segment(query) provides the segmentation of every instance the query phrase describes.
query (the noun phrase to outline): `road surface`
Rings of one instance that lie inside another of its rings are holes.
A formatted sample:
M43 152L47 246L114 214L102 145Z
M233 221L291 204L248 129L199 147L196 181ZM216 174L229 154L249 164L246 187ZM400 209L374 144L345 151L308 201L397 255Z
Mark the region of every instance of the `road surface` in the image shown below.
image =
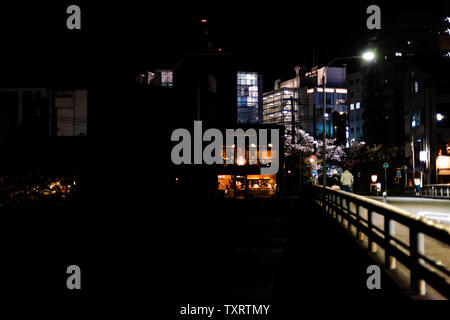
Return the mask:
M405 210L411 213L416 214L423 217L438 221L443 223L450 224L450 200L438 199L419 198L409 197L387 197L387 203L394 206ZM379 201L383 201L381 197L375 197L373 198Z
M450 224L450 200L424 198L404 197L387 197L387 203L394 206L402 209L414 214L446 224ZM450 268L450 246L426 235L424 239L425 248L425 252L427 256L443 264L448 268ZM409 231L407 227L395 221L394 226L394 233L397 238L405 243L409 244ZM379 228L383 228L384 222L383 217L376 214L375 223ZM370 197L382 202L384 200L380 197Z

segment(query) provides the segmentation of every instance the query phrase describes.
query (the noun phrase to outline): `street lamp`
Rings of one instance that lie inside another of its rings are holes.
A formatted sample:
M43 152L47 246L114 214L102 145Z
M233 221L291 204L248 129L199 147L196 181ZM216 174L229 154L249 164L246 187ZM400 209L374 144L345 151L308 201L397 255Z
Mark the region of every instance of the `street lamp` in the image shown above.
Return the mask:
M326 111L326 75L328 67L333 63L340 60L357 59L362 59L366 61L371 61L375 58L375 54L371 51L367 51L361 55L345 57L338 58L334 59L327 64L324 68L322 75L323 95L323 186L326 186L326 147L326 121L328 115Z
M370 51L366 51L368 52L363 53L362 58L367 61L372 61L375 57L375 56L374 52Z

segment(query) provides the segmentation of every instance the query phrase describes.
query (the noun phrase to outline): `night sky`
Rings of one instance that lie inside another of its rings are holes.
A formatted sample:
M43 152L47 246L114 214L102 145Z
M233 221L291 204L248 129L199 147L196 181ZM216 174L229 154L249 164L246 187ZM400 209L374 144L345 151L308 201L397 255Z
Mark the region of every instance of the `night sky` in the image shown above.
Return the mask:
M119 74L134 80L135 73L176 64L184 53L205 51L206 47L201 19L208 19L210 38L214 47L236 55L243 67L263 72L265 76L265 87L271 87L276 78L286 79L293 76L294 65L312 66L313 48L315 52L315 65L320 65L336 57L356 54L362 50L367 36L366 21L368 16L365 12L369 4L379 4L382 11L382 23L399 10L439 11L444 1L376 1L337 1L333 3L314 1L297 1L264 3L260 1L214 1L192 4L186 2L180 5L173 2L137 1L118 2L108 1L60 1L56 4L46 1L6 1L0 3L0 36L2 43L0 53L0 80L2 86L23 86L84 87L117 75L117 78L108 81L121 81ZM75 31L66 29L66 7L74 3L81 7L82 31Z

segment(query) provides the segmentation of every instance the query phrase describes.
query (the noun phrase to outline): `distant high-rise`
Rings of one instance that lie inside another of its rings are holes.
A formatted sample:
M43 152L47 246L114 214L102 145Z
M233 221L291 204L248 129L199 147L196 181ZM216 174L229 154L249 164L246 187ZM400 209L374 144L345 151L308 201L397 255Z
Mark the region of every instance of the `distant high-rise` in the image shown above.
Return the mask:
M284 126L286 134L292 134L292 128L298 127L298 117L299 107L297 95L298 89L298 81L297 78L282 82L276 81L274 90L263 93L263 124L275 124Z
M348 92L347 96L348 116L348 138L350 143L354 141L359 141L363 140L363 125L364 121L363 118L364 106L361 102L362 90L362 75L360 71L358 71L347 75L347 86Z
M322 75L325 69L316 67L300 78L300 127L308 132L315 137L321 137L324 129L328 137L333 138L338 138L342 144L346 139L346 120L347 108L346 101L347 97L346 80L346 68L338 67L328 67L326 74L326 93L323 92ZM326 94L326 128L323 128L323 94Z
M404 110L405 100L403 79L410 63L445 60L450 49L449 33L450 24L442 15L426 13L399 13L393 21L388 21L382 29L374 31L368 42L368 46L376 51L377 61L362 68L363 78L363 84L362 103L364 107L364 140L369 143L396 145L401 146L404 142Z

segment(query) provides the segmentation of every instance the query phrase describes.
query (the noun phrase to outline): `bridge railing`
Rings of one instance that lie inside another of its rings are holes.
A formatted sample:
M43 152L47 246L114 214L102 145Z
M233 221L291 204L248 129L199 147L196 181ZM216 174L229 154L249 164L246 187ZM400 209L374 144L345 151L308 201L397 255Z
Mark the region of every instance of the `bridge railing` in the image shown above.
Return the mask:
M424 185L421 192L423 196L431 197L436 198L450 198L450 184L432 184L428 185Z
M435 254L431 255L425 254L425 246L429 247L431 245L438 246L439 256L450 257L450 227L425 218L416 216L408 212L372 199L342 191L320 186L312 186L313 201L347 230L362 246L367 248L372 253L381 255L384 250L384 264L386 269L394 270L398 268L397 261L401 263L406 271L406 285L412 295L426 295L428 286L446 298L450 298L450 271ZM378 251L378 247L383 249Z

